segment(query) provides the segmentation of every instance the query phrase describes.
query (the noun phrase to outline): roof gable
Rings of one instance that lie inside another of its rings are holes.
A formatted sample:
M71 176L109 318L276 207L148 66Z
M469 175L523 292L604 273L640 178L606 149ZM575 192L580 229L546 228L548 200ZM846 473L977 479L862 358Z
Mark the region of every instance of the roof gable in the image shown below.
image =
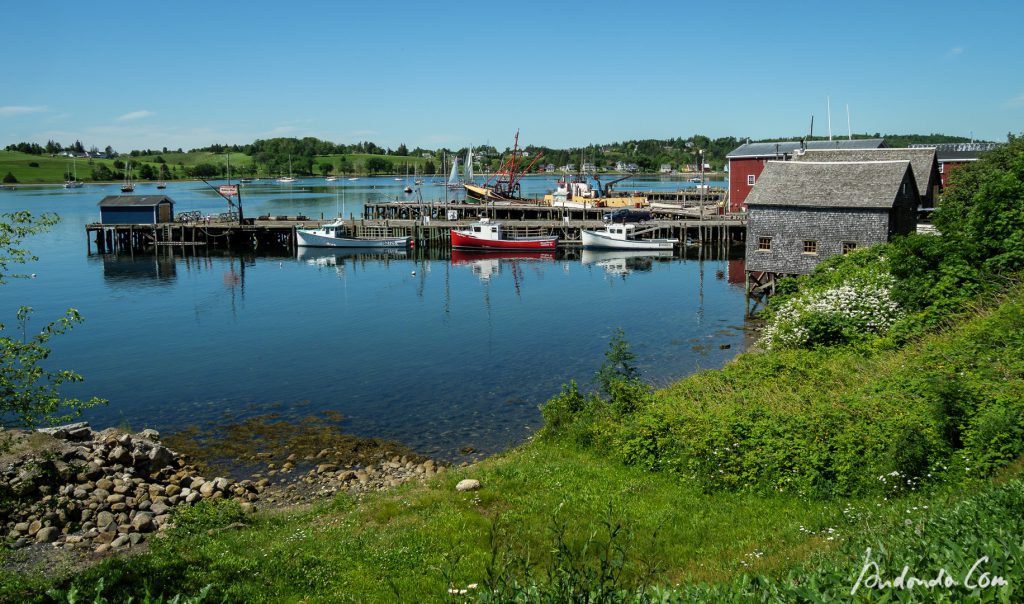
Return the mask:
M906 180L915 189L912 199L916 199L916 187L909 160L894 161L824 162L801 161L797 162L769 161L746 201L747 206L792 206L826 208L852 208L875 209L892 208L899 197L901 187Z
M875 149L834 149L830 150L814 149L809 149L803 154L793 154L792 161L843 162L904 160L910 161L914 176L915 182L921 190L927 194L939 181L938 163L935 148L879 148Z

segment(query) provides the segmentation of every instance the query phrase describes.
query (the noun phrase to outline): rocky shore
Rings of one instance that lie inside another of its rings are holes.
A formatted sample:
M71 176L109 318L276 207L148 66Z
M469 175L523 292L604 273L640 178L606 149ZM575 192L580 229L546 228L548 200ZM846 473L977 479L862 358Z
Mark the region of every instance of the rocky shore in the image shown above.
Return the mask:
M268 462L263 470L243 479L202 476L186 457L161 444L160 435L154 429L131 433L112 428L96 432L86 422L35 431L0 431L0 523L2 540L11 548L42 547L89 552L96 554L129 550L173 525L173 509L206 500L233 499L248 513L262 507L293 505L344 492L355 494L392 488L408 481L423 480L445 471L445 467L432 460L409 455L392 455L384 448L354 464L342 451L328 447L315 454L290 455L281 463Z

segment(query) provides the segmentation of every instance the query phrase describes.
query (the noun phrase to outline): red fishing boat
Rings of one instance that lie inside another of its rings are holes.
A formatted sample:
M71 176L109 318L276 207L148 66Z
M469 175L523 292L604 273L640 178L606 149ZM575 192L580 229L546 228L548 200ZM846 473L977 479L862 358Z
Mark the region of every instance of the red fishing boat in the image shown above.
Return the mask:
M486 218L482 219L469 225L468 230L451 230L451 241L453 249L504 250L535 251L555 250L557 241L557 236L525 237L507 236L503 231L502 224L498 222L492 222Z

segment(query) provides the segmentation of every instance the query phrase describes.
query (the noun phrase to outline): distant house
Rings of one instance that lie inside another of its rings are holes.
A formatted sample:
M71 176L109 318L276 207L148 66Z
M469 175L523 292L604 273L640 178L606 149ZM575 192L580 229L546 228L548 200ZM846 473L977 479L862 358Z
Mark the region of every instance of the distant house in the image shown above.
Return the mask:
M672 172L673 170L671 164L661 164L659 170L660 173L667 174Z
M776 276L810 273L824 259L888 240L896 235L915 231L917 205L919 196L913 170L908 160L856 162L769 161L746 201L749 210L747 223L746 268L748 273L757 273L757 279L762 285L765 274L772 282Z
M797 152L793 154L792 161L830 162L849 162L906 160L910 162L921 197L919 201L920 207L933 207L938 197L940 182L939 167L934 147L914 147L909 148L845 149L818 150L810 148L803 153Z
M785 161L791 159L794 153L801 149L871 149L885 147L884 139L860 139L854 140L810 141L805 143L801 141L790 141L746 143L727 154L729 178L729 212L738 212L742 210L746 200L768 161Z
M588 162L582 164L582 172L589 174L597 173L597 166L593 163Z
M954 169L961 166L978 160L982 153L993 150L1003 143L972 143L945 143L933 145L915 144L909 147L914 148L933 148L937 156L938 168L941 179L941 184L943 188L947 186L950 172Z
M99 202L101 217L101 224L107 225L124 224L145 224L149 225L173 222L174 218L173 206L175 201L164 195L138 196L121 195L123 196L107 196Z

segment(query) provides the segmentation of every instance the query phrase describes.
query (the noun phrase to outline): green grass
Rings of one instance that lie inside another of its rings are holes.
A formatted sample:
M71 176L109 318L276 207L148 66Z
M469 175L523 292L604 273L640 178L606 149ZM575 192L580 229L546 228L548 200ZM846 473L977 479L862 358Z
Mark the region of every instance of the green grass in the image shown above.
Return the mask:
M788 497L706 495L693 485L618 464L558 442L536 442L424 486L406 487L354 501L345 496L309 511L265 514L249 530L173 537L155 544L151 554L108 562L75 581L85 587L103 577L110 596L141 595L147 582L154 593L185 593L211 583L216 597L226 596L229 601L280 602L308 598L313 601L393 602L398 594L407 601L444 601L450 586L482 582L493 547L489 536L495 526L497 548L542 562L551 554L552 527L564 522L569 542L583 542L605 518L623 521L636 564L626 570L635 577L651 566L664 570L659 576L667 582L725 581L747 565L769 573L786 569L824 545L820 538L801 530L802 526L817 533L842 522L842 505ZM453 486L463 477L479 478L484 486L479 492L457 493Z

